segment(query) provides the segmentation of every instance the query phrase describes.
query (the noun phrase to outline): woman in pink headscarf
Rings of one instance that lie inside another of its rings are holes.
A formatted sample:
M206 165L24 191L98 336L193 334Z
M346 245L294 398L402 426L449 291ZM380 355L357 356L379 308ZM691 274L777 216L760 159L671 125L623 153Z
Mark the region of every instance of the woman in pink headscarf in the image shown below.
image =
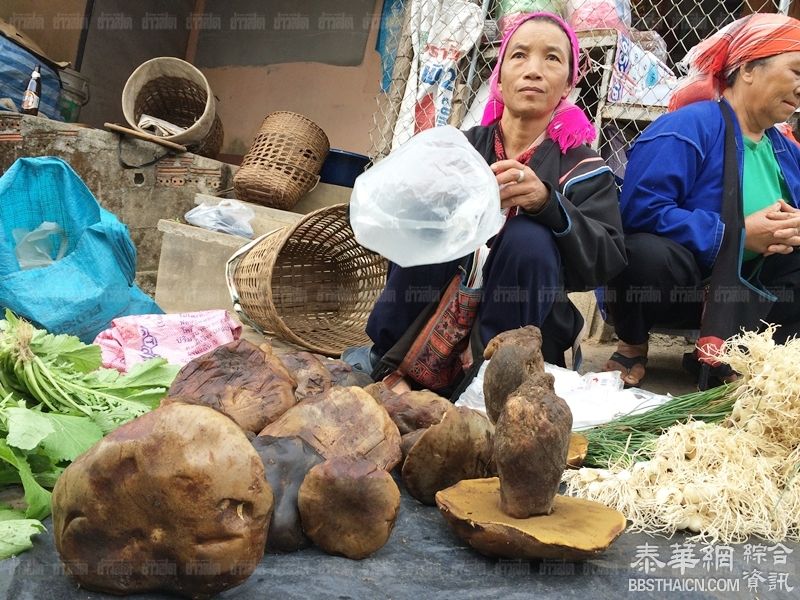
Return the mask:
M492 94L482 125L468 130L466 136L495 172L507 223L491 242L490 251L482 270L483 292L471 348L477 367L482 359L482 346L499 333L532 324L542 329L544 359L563 366L565 350L572 347L584 324L579 313L566 296L566 291L589 290L603 284L624 268L625 258L616 187L612 173L599 156L586 145L595 137L594 128L580 109L566 100L578 77L579 44L572 30L561 18L549 13L535 13L522 16L505 34L491 84ZM370 358L360 366L377 380L395 367L385 355L402 356L396 346L414 338L414 330L434 295L464 266L468 272L475 259L469 257L450 263L407 268L391 265L385 290L370 316L366 331L374 343Z

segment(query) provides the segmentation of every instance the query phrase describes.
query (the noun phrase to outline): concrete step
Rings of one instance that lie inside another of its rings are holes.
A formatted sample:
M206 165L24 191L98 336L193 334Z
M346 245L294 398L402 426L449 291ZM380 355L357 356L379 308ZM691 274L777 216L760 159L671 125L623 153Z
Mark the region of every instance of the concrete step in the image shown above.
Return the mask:
M174 221L160 220L157 228L162 234L161 252L155 293L157 302L166 312L177 312L221 308L233 310L225 279L225 265L230 256L239 248L250 241L246 238L208 230ZM251 222L255 237L292 225L301 219L303 215L323 207L349 202L351 188L324 184L319 184L315 189L301 199L291 212L245 202L256 215ZM196 205L204 203L214 205L224 198L198 193L193 200Z
M344 187L320 183L316 188L303 197L291 211L282 210L241 200L237 200L250 208L256 215L251 224L256 235L264 234L262 222L266 222L269 226L274 222L283 222L290 224L295 222L294 216L307 214L320 208L349 202L352 189ZM195 205L203 204L216 205L225 198L223 198L202 193L196 193L194 200Z
M155 300L164 311L169 313L216 309L233 310L225 279L225 265L228 259L238 248L249 242L246 238L212 231L170 220L160 220L157 228L163 235L155 296Z

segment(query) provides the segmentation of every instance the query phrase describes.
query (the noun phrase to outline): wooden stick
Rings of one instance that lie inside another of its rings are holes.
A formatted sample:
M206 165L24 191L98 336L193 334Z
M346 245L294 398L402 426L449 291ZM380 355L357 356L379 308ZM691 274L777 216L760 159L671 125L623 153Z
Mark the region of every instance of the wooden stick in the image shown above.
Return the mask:
M187 152L187 148L184 146L145 132L135 130L116 124L107 122L103 124L105 128L115 132L155 143L180 152Z

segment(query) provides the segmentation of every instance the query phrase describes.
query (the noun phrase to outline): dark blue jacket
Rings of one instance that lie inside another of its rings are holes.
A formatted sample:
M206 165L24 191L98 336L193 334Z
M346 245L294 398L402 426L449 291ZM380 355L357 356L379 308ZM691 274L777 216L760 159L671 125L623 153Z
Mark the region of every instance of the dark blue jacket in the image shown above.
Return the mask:
M716 101L705 101L692 104L656 119L639 137L630 152L621 195L621 214L625 233L647 232L666 237L688 248L704 270L710 270L715 260L723 238L724 225L720 219L725 131L721 110ZM796 207L800 198L800 149L773 127L765 131L772 143L776 158L792 198L783 199ZM743 161L743 143L738 121L735 125L740 177L740 186Z

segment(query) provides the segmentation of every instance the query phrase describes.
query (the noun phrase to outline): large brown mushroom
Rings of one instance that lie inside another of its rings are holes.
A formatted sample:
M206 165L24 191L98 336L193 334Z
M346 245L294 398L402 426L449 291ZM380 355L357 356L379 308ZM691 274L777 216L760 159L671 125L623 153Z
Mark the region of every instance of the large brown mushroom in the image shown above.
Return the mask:
M417 429L415 431L402 435L401 440L402 461L404 462L407 457L409 452L423 434L425 433L426 429Z
M260 434L276 437L300 436L326 458L338 456L361 456L373 461L380 469L391 470L401 459L400 434L385 409L376 402L374 398L359 387L334 387L323 394L306 399L290 409L274 422L266 427Z
M316 465L324 462L324 458L309 444L299 437L276 438L268 436L258 436L252 442L263 463L266 477L274 496L274 508L269 528L267 550L281 552L292 552L310 545L308 538L303 534L297 502L298 490L309 470Z
M525 519L517 519L509 516L500 507L500 483L497 477L462 481L436 494L436 501L441 513L457 536L484 555L517 559L541 559L582 560L591 558L603 552L625 530L626 520L624 515L597 502L557 495L552 513Z
M146 414L110 433L66 468L54 488L52 504L55 545L68 574L83 588L115 594L132 594L159 590L194 598L210 597L247 579L263 556L273 499L261 460L242 431L231 419L207 407L173 403Z
M444 414L453 408L453 404L448 400L431 391L423 390L419 391L407 391L401 394L387 393L382 395L379 400L387 411L402 435L420 429L424 429L440 422Z
M259 347L243 339L222 346L187 363L179 372L162 404L166 405L173 401L204 405L228 415L244 430L257 433L296 403L295 394L296 382L267 343Z
M494 474L492 463L492 437L494 428L485 416L478 412L464 407L454 407L443 415L441 422L426 429L409 450L401 471L403 483L410 494L424 504L434 505L436 492L464 479L479 478Z
M339 359L332 359L318 355L314 355L321 359L322 364L330 371L332 379L332 385L336 386L345 387L355 386L364 388L372 384L373 380L365 373L353 370L351 365Z
M325 392L332 387L332 379L330 371L325 367L317 356L311 353L302 351L281 352L277 356L297 383L297 387L295 391L295 397L299 401L311 396Z
M588 452L588 439L581 434L573 432L570 437L567 459L567 466L570 468L580 468L583 464Z
M298 498L298 503L304 530L317 546L328 553L342 555L352 559L363 559L376 551L386 543L394 526L400 503L400 492L391 476L372 462L361 458L336 457L312 468L301 485Z

